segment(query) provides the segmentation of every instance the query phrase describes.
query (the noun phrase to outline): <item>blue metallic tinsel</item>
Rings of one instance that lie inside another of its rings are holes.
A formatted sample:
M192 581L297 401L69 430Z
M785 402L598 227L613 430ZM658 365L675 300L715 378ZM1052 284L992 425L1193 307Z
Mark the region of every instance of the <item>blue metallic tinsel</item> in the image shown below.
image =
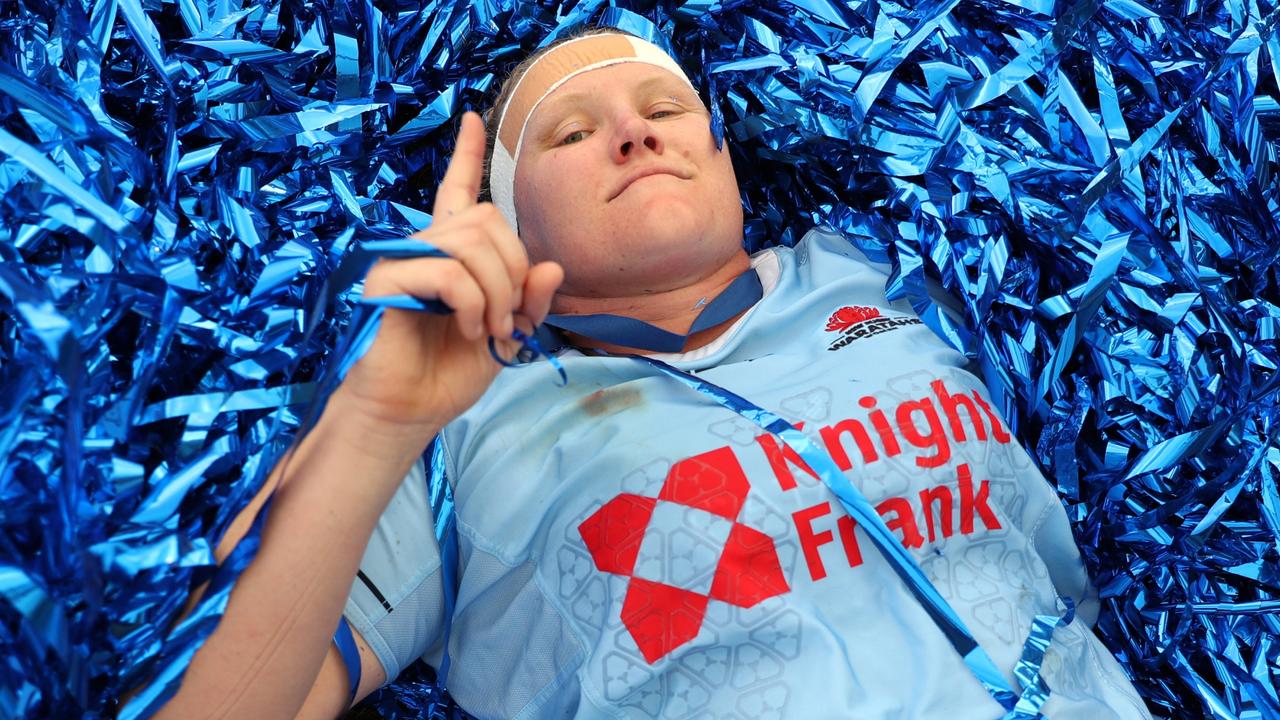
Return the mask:
M1105 601L1098 629L1156 713L1173 717L1280 718L1280 564L1280 350L1280 41L1275 0L815 0L640 2L474 0L9 0L0 14L0 717L110 717L125 690L149 683L159 697L212 627L252 543L215 575L210 549L290 440L352 307L350 292L328 299L324 281L353 246L422 229L460 109L484 107L505 70L555 32L579 23L608 23L669 42L722 119L743 186L750 247L792 242L815 221L833 224L871 255L894 263L891 295L910 298L930 326L978 359L993 394L1058 488ZM456 716L420 666L366 703L362 712L389 717ZM937 312L922 288L932 275L964 300L963 323ZM206 598L183 624L173 627L190 587L212 578Z

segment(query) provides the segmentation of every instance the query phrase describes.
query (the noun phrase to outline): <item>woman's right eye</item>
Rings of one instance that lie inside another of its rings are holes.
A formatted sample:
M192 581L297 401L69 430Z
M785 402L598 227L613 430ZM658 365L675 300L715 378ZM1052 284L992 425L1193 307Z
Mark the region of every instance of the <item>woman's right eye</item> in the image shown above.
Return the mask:
M567 145L575 143L585 139L587 133L583 130L578 130L566 135L561 141L560 145Z

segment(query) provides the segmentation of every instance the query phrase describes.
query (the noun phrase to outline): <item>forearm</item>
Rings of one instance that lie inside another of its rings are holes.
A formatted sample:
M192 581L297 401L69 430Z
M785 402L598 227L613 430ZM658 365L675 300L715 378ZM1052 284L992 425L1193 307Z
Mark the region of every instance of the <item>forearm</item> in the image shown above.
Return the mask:
M272 503L256 558L237 582L222 621L191 662L180 690L158 717L292 717L303 702L322 663L367 541L383 509L435 430L431 428L397 428L346 410L337 392L318 424L277 469L260 498L234 523L218 553L222 558L244 533L259 502L274 488Z

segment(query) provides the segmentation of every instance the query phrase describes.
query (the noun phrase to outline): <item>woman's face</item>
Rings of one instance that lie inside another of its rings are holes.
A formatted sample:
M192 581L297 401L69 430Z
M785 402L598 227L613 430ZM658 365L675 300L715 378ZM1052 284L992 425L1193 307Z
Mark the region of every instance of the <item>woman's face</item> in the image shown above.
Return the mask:
M737 183L727 149L718 151L709 127L709 114L696 94L683 80L658 66L629 62L589 71L572 78L546 98L531 115L516 166L515 198L520 234L534 261L555 260L565 268L566 280L560 292L583 297L612 297L661 292L705 278L741 251L743 216Z

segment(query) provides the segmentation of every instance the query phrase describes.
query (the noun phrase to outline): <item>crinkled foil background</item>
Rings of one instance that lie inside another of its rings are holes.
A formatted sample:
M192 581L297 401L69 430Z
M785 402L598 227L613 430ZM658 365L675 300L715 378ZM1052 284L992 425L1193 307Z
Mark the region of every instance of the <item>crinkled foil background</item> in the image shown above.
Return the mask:
M148 684L121 717L144 717L163 699L216 619L254 543L215 574L210 549L290 439L352 306L350 291L324 306L325 280L352 247L423 228L460 109L484 107L505 70L559 27L598 21L668 38L722 117L744 188L750 246L792 242L816 221L829 223L896 268L889 291L909 298L933 328L978 359L991 390L1058 488L1105 600L1099 631L1159 716L1280 719L1276 682L1280 623L1280 450L1277 413L1280 318L1280 47L1275 0L850 0L646 3L375 0L7 0L0 8L0 717L110 717L127 689ZM359 711L391 718L455 714L419 667ZM962 322L939 313L923 290L931 275L964 300ZM190 587L212 579L211 591L186 622L174 625Z

